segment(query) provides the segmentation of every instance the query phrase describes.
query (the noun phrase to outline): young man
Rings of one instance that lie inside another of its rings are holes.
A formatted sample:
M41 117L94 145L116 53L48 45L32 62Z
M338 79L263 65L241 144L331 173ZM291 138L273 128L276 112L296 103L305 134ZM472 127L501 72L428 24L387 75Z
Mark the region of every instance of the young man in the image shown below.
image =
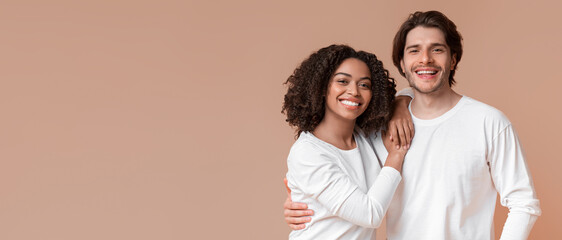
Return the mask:
M395 36L393 50L393 62L400 72L408 81L413 91L413 98L409 107L416 130L416 136L412 142L403 167L403 179L398 188L387 213L387 239L494 239L493 219L496 197L499 192L501 204L510 209L500 239L526 239L535 221L541 213L532 182L517 136L509 120L497 109L455 92L451 88L455 81L453 77L462 55L462 39L453 22L439 11L415 12L404 22ZM293 229L304 227L297 222L306 220L303 209L287 209L290 204L286 204L286 219ZM386 151L380 137L373 137L372 140L380 159L385 159Z

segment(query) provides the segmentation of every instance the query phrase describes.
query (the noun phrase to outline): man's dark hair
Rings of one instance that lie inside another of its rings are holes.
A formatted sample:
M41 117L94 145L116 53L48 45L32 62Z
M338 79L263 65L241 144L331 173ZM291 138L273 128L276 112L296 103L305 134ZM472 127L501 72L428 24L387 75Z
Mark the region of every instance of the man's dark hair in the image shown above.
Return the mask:
M393 49L392 56L394 65L397 67L401 75L405 77L405 73L404 73L400 63L404 56L404 49L405 47L407 34L413 29L419 26L431 28L439 28L443 33L447 44L450 49L451 56L455 58L456 63L450 73L449 78L449 87L455 84L454 76L457 66L461 59L463 51L462 46L462 37L456 28L456 25L442 13L438 11L432 11L422 12L418 11L410 15L408 19L402 24L395 36L393 43Z
M286 121L292 126L296 128L297 136L304 131L312 131L316 128L323 118L325 113L325 97L330 80L337 69L345 59L354 58L361 60L368 66L371 77L371 85L372 97L366 110L356 120L356 125L360 128L367 134L373 131L379 130L386 125L391 116L392 104L396 92L394 79L389 77L389 72L383 66L382 62L373 54L362 51L356 51L351 47L344 45L332 45L316 51L306 59L295 69L293 74L289 77L285 83L288 87L288 91L284 97L284 102L282 107L282 111L287 117Z

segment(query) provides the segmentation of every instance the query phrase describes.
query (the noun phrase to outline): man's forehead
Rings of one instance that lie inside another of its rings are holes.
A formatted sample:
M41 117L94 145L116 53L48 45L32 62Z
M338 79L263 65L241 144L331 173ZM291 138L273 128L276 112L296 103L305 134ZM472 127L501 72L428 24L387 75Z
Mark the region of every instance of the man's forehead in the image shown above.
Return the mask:
M408 45L427 44L434 44L443 45L447 46L444 33L439 28L433 27L418 26L413 29L409 31L406 37L406 48Z

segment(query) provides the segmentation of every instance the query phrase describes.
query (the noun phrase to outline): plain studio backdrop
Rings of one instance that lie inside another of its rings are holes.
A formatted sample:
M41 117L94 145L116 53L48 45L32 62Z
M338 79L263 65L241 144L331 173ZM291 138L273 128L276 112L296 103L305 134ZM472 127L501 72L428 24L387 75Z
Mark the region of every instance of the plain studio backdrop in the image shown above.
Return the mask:
M282 218L282 204L286 196L282 180L286 171L286 157L295 137L280 111L286 88L282 84L300 62L312 52L333 43L348 44L357 49L373 52L384 62L401 89L407 85L391 62L391 41L400 24L414 11L440 10L452 19L464 37L464 55L456 75L456 91L499 108L510 118L521 139L543 211L529 239L561 239L562 233L558 220L562 212L560 143L562 115L558 96L562 86L561 57L562 32L559 1L264 1L1 1L0 13L0 239L137 239L287 239L289 229ZM495 229L498 237L508 210L502 207L496 211Z

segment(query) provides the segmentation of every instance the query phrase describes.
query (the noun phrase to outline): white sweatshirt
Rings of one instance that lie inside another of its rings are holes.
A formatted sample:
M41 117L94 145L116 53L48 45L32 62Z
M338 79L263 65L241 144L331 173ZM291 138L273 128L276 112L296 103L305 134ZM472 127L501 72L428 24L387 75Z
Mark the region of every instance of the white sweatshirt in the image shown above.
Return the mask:
M292 147L288 159L288 185L292 190L291 197L294 202L307 203L310 209L315 211L311 222L306 225L305 229L291 232L289 239L375 239L374 228L380 225L398 184L401 179L400 173L393 168L389 167L382 168L368 139L362 133L354 132L354 138L357 144L357 148L352 150L342 150L317 138L311 133L303 132Z
M499 110L464 95L456 106L441 116L430 120L419 119L412 115L416 132L403 166L403 179L399 186L388 210L387 219L387 235L389 240L429 239L433 240L446 239L468 239L473 240L494 239L493 219L497 193L499 193L501 204L509 208L509 214L500 239L526 239L537 217L541 212L524 156L516 134L509 120ZM388 155L380 137L371 136L378 158L384 161Z

